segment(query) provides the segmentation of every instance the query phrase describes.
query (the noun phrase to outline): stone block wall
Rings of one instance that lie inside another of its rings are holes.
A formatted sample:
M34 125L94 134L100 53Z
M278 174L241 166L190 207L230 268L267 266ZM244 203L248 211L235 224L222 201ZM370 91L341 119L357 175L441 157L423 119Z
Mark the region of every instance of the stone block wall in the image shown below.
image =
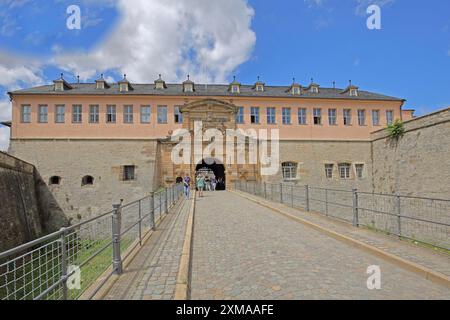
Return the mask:
M385 193L397 193L403 195L450 199L450 108L404 122L405 134L397 141L389 138L385 129L372 133L373 177L373 186L374 192Z
M61 176L61 183L57 185L49 185L49 189L73 224L85 219L99 215L112 210L112 205L123 199L125 204L147 196L153 189L159 186L155 173L157 158L158 141L154 140L59 140L52 141L46 140L28 140L24 141L12 140L10 150L12 154L32 163L35 164L43 179L48 184L52 176ZM135 165L135 181L123 181L123 166ZM89 175L94 178L93 184L82 186L82 178Z
M68 226L68 221L59 207L53 196L48 190L34 166L30 164L2 152L0 152L0 197L1 201L0 210L0 252L30 241L44 235L58 230L63 226Z

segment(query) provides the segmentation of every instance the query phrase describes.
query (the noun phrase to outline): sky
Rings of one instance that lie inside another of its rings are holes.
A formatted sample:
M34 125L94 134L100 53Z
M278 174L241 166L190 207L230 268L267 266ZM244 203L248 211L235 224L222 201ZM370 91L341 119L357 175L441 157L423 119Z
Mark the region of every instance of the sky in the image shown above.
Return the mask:
M153 82L161 73L167 82L182 82L188 73L195 82L228 83L235 75L242 84L254 83L259 75L267 85L289 85L293 78L305 86L312 80L324 87L331 87L334 80L338 87L345 87L350 79L362 89L406 99L405 108L416 109L416 115L421 115L450 106L450 1L434 0L213 0L45 0L0 0L0 121L11 120L11 105L6 92L17 89L50 83L62 73L67 81L74 82L78 74L82 81L92 82L103 72L109 81L118 81L125 72L130 81L140 83ZM370 30L367 26L367 8L374 4L381 8L381 30ZM80 7L81 29L69 29L66 24L74 11L67 11L72 4ZM7 150L9 138L9 128L0 126L0 150Z

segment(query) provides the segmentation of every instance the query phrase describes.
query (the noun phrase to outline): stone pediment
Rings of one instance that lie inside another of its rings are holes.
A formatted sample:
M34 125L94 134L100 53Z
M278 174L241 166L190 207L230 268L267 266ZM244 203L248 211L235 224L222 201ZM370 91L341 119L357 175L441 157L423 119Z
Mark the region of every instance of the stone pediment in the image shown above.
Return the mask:
M183 106L180 111L183 113L190 112L218 112L235 113L237 112L237 108L234 104L220 100L216 99L203 99L188 103Z

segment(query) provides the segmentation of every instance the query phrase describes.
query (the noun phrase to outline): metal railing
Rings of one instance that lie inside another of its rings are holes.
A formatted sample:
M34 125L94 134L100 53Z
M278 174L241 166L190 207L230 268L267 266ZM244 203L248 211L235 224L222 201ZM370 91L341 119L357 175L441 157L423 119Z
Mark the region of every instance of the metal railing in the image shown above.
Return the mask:
M280 184L256 182L235 181L235 189L262 197L268 200L279 202L295 208L299 208L309 212L315 212L352 224L357 227L362 226L375 230L398 236L398 237L420 242L444 249L450 250L450 200L376 193L362 192L356 189L346 190L314 187L306 185Z
M0 254L0 300L67 300L83 298L91 299L113 274L122 274L122 261L127 258L134 248L142 245L143 238L148 231L154 230L162 218L181 197L183 193L182 185L177 184L169 188L166 188L134 202L124 205L120 203L113 206L113 210L30 242L7 251ZM99 276L107 274L100 282ZM92 288L94 284L98 284L97 288Z

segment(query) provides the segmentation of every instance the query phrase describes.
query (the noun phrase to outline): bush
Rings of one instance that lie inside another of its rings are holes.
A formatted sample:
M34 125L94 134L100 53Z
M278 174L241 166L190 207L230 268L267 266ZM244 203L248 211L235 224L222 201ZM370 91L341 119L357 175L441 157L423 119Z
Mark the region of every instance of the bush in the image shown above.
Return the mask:
M388 125L387 129L390 138L397 140L405 133L405 130L403 122L400 120L396 120L395 122L389 125Z

